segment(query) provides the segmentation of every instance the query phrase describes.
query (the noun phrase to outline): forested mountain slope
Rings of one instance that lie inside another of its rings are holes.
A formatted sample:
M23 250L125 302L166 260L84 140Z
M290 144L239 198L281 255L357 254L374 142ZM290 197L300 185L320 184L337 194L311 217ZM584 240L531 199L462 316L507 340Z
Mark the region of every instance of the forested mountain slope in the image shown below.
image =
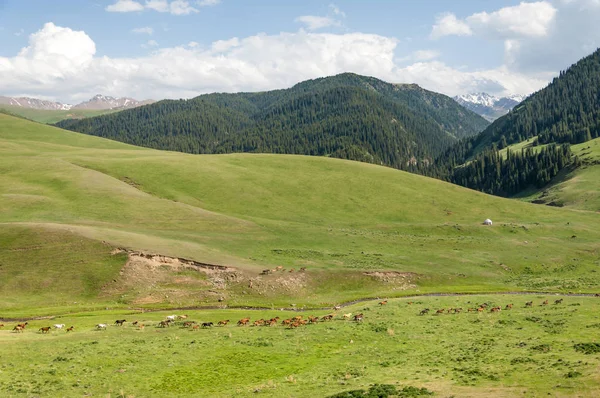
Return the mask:
M77 121L73 120L60 122L59 126L71 130L147 147L193 153L217 153L250 152L299 154L326 156L377 163L400 168L422 161L426 163L462 138L471 137L489 125L484 119L460 106L452 99L443 95L427 91L415 85L395 85L373 78L346 73L340 75L303 82L289 89L257 93L219 94L203 95L190 100L168 100L116 114Z
M600 136L600 49L575 64L555 78L547 87L530 96L505 116L498 119L479 135L462 141L449 149L436 160L434 168L419 170L420 172L485 192L507 196L516 194L532 186L540 188L547 184L566 167L578 167L581 161L572 155L568 144L583 143ZM508 156L501 156L498 151L511 145L520 143L529 139L533 139L529 147L524 146L517 152L510 150ZM534 150L534 146L549 144L541 150Z

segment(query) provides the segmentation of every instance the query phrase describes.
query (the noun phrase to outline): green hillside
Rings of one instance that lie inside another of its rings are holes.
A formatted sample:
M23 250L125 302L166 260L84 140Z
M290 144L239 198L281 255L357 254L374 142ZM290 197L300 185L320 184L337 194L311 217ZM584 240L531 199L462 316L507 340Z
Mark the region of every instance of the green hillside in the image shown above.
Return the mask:
M545 88L530 96L505 116L498 119L480 134L462 141L449 149L434 161L434 167L419 171L425 174L446 180L466 187L501 196L527 195L532 188L543 189L553 180L563 178L575 168L581 167L581 159L575 157L569 145L587 142L600 136L600 49L575 64L556 78Z
M347 73L331 77L307 81L288 89L257 93L219 94L203 95L190 100L164 101L141 108L79 121L69 120L61 122L59 126L71 130L147 147L200 154L238 153L245 152L314 155L356 160L404 169L414 168L428 162L460 139L473 136L483 130L489 124L483 118L463 108L449 97L424 90L416 85L393 85L374 78Z
M0 105L0 110L3 110L8 113L42 123L49 124L53 124L66 119L80 119L102 115L117 112L114 110L90 110L82 109L60 110L47 110L35 109L6 105Z
M436 180L374 165L319 157L247 154L199 156L145 149L45 126L0 114L0 292L6 294L19 286L19 299L3 300L1 305L18 312L37 302L41 314L49 306L92 305L107 301L117 305L156 303L163 305L213 304L222 296L228 304L326 305L359 297L433 291L560 290L594 291L597 287L599 214L540 206L493 197ZM237 268L227 282L215 282L209 274L180 269L158 280L146 281L143 271L132 280L117 271L124 258L105 259L116 246ZM261 270L278 266L298 269L306 266L307 272L259 276ZM56 279L62 272L71 275L62 285ZM480 224L488 217L496 222L492 228ZM55 296L39 294L50 287L56 292ZM77 275L78 263L89 271ZM370 271L392 271L397 273L364 274ZM99 266L103 271L91 277Z

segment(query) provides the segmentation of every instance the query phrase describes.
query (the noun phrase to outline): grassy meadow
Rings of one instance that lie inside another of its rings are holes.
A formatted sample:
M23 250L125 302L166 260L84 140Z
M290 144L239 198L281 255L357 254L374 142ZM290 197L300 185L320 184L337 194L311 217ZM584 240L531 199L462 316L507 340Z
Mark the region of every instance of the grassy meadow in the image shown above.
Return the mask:
M426 297L390 300L382 307L375 301L356 304L339 310L333 320L292 329L279 325L270 327L236 326L236 320L247 316L251 319L316 315L322 316L332 311L295 312L272 310L218 310L175 312L136 312L129 310L89 311L30 322L23 334L8 331L15 322L7 323L0 333L2 360L0 367L0 392L7 397L33 396L172 397L240 397L253 396L276 397L323 397L346 391L369 388L374 383L396 385L399 390L410 386L434 393L439 397L515 397L565 396L594 397L600 393L600 383L597 370L600 365L600 345L598 340L600 299L592 297L566 297L554 295L483 295L452 297ZM183 328L182 321L168 328L156 327L167 315L184 313L190 321L209 322L231 319L229 326L195 329ZM74 326L75 331L53 330L47 335L37 329L57 323ZM484 303L504 308L499 313L466 311ZM96 323L113 324L115 319L127 319L123 327L110 325L103 332L93 329ZM342 319L344 313L364 313L363 322ZM447 308L464 308L460 314L447 314ZM423 307L432 309L428 315L417 315ZM144 324L144 330L132 325L134 320ZM525 302L532 300L533 307L525 309ZM436 309L445 309L445 314L435 315ZM508 303L515 304L511 310L503 310ZM561 304L553 304L559 298L565 299Z

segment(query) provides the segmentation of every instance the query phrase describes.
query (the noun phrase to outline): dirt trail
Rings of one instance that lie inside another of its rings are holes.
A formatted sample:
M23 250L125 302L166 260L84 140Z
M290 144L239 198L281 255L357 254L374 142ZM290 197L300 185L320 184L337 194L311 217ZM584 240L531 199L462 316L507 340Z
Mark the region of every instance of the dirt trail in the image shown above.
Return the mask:
M139 308L127 308L133 312L129 314L148 313L166 311L214 310L239 310L262 311L269 310L299 312L327 310L332 310L334 307L277 308L253 306L215 306L197 306L175 307L151 309ZM392 299L406 299L428 297L450 297L500 295L544 295L568 297L598 297L600 300L600 293L571 293L549 292L490 292L468 293L426 293L395 297ZM63 313L50 316L45 316L26 318L4 318L0 317L0 322L21 322L35 320L53 319L53 318L66 316L71 313ZM374 301L379 301L383 297L368 297L342 303L337 306L342 308L363 302Z

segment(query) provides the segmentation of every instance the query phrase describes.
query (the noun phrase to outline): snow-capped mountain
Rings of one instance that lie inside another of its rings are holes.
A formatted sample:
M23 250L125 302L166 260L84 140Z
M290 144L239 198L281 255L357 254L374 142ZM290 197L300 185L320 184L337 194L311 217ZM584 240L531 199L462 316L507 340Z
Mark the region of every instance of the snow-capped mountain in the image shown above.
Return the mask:
M110 109L128 109L156 102L152 100L139 101L131 98L117 98L98 94L89 100L73 106L73 109L103 110Z
M512 95L500 98L484 93L473 93L453 97L457 102L466 108L480 115L490 121L493 121L509 112L512 108L524 100L526 97L519 95Z
M10 97L0 96L0 105L8 105L18 107L35 109L46 110L67 110L71 109L72 105L56 102L26 97Z

